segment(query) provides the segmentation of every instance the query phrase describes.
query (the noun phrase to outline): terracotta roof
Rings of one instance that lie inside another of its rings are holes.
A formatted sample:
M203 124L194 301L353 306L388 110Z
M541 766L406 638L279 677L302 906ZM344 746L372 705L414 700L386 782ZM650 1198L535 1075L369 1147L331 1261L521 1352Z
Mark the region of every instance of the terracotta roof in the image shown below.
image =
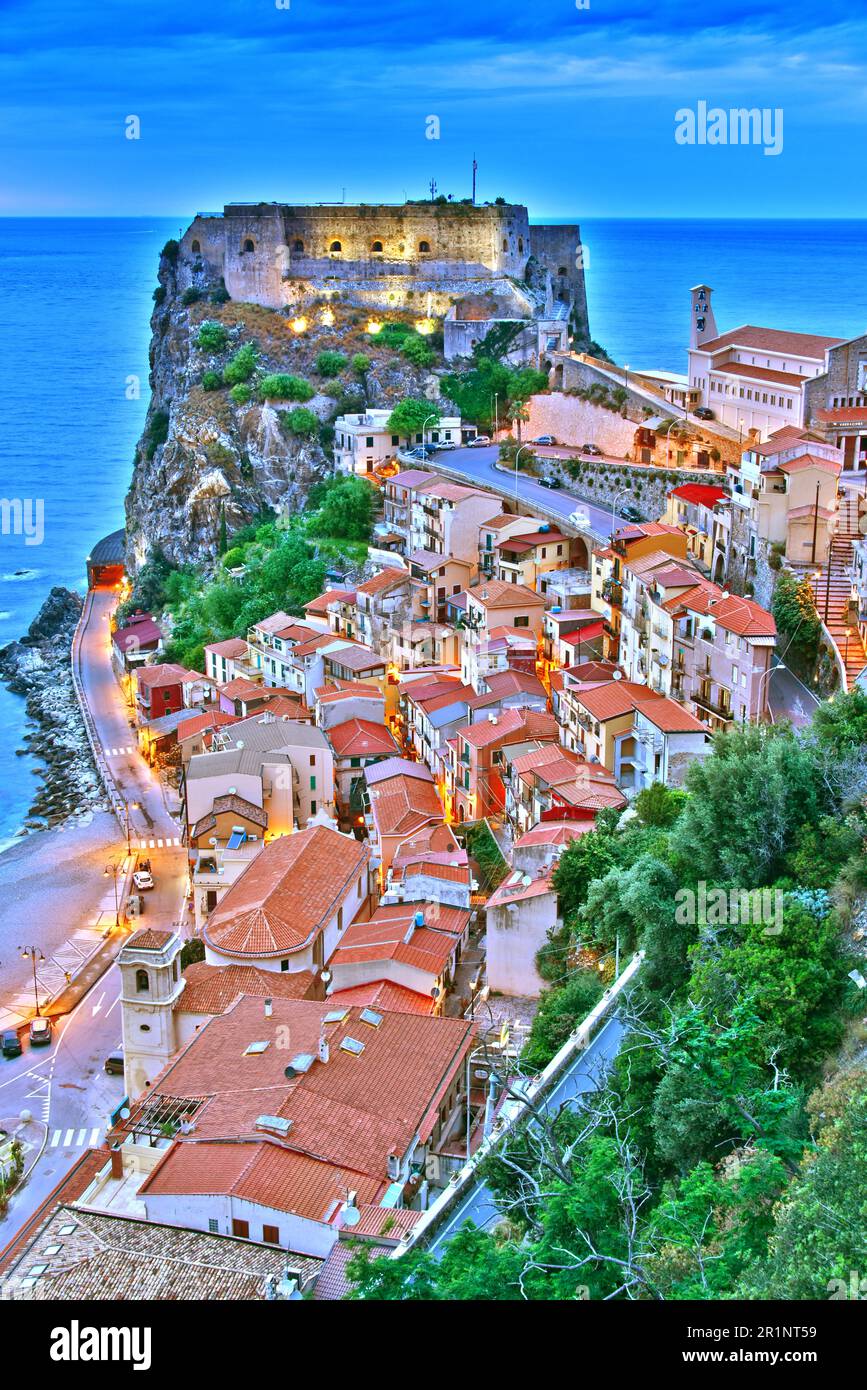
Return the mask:
M291 620L287 625L275 631L272 635L282 641L295 645L317 634L317 630L306 624Z
M273 841L262 850L230 888L210 916L204 928L205 939L213 948L231 955L262 957L288 954L305 946L324 927L353 889L370 856L370 847L320 824Z
M470 697L467 702L470 709L474 710L514 694L522 693L545 698L546 694L543 684L534 673L508 668L507 670L489 675L484 679L489 691Z
M711 370L726 375L751 380L766 381L772 384L776 382L786 387L798 388L809 378L805 375L747 364L731 360L712 364Z
M810 467L815 467L839 476L842 470L842 462L825 458L808 453L804 453L792 459L782 461L776 466L776 470L785 473L794 473Z
M842 423L848 421L859 423L867 423L867 407L837 407L826 409L820 409L815 412L817 420L829 423Z
M686 483L671 490L668 495L689 502L711 507L722 498L726 498L730 495L723 489L710 485L695 483Z
M491 579L483 582L469 591L469 596L474 602L487 609L508 608L512 609L537 605L544 608L544 598L526 585Z
M139 649L144 646L157 646L162 637L161 630L151 618L144 618L139 621L116 629L112 638L114 645L122 652Z
M380 906L370 921L353 923L345 932L329 963L335 968L353 964L379 963L394 960L437 976L441 974L454 954L458 939L466 929L470 916L469 910L447 906L439 903L415 902ZM414 926L417 914L424 915L425 925Z
M559 725L554 716L544 712L525 709L508 709L494 720L483 720L460 729L459 735L477 749L487 747L520 732L528 737L549 737L556 740L559 735Z
M340 757L388 755L399 753L399 747L391 732L383 725L363 719L354 718L343 723L333 726L325 731L335 755Z
M575 697L594 719L602 722L628 714L635 709L636 705L659 700L664 698L643 685L628 680L612 681L587 689L583 689L576 693Z
M204 650L218 656L233 658L246 655L247 649L247 644L245 640L240 638L231 638L224 641L204 645Z
M611 679L615 670L619 669L614 662L603 660L591 660L575 664L564 669L564 674L581 683L605 682Z
M548 865L540 872L531 874L517 870L512 872L487 900L486 908L504 906L554 892L551 880L552 866Z
M368 580L358 586L356 594L364 594L372 597L391 588L409 581L409 570L402 568L389 568L381 571Z
M722 598L723 591L717 586L706 581L700 585L669 601L665 606L673 610L681 609L712 617L715 624L740 636L749 637L775 637L777 633L775 621L770 613L752 600L734 595Z
M274 634L280 629L291 625L296 621L284 611L280 610L250 625L250 627L269 634Z
M726 346L733 345L785 356L799 356L822 360L826 349L843 343L843 339L748 325L743 325L702 344L697 350L703 352L714 352Z
M214 965L201 961L190 964L184 972L185 987L173 1006L175 1012L215 1015L224 1013L239 995L288 998L312 998L318 985L318 978L311 971L281 972L234 964Z
M364 770L369 790L371 812L379 836L410 836L428 822L443 820L445 813L431 775L425 766L426 777L405 771L374 777L369 774L380 774L391 764L405 761L401 759L389 759Z
M438 853L448 854L452 857L461 852L458 842L450 826L442 821L425 826L403 841L398 848L391 865L396 872L403 865L410 862L417 856Z
M391 484L398 484L403 487L414 489L421 485L435 480L436 476L428 471L415 469L400 470L396 475L389 478L386 485Z
M226 811L238 814L264 830L268 824L268 813L261 807L236 793L228 793L214 798L211 811L194 824L190 831L191 840L197 839L216 824L216 816Z
M135 674L138 685L150 688L154 688L186 683L204 678L201 674L172 663L159 664L161 665L146 666L138 668Z
M243 701L245 697L261 695L263 688L261 684L242 676L232 678L228 681L217 686L219 693L233 700L238 699Z
M436 1002L432 997L387 980L378 980L336 991L328 995L328 1007L370 1007L392 1011L422 1014L432 1014L436 1008Z
M433 778L425 764L398 756L386 760L370 768L365 770L365 779L370 787L398 775L404 775L426 782L432 782Z
M327 662L339 665L353 671L366 671L387 666L386 660L370 648L359 644L353 644L334 651L327 651L322 654Z
M384 700L383 692L378 686L357 682L341 681L329 682L324 686L317 689L316 694L317 704L332 704L351 699L362 698Z
M329 604L336 601L353 601L356 593L355 589L345 589L335 588L325 592L305 605L304 609L307 614L323 615L327 613Z
M574 839L594 828L592 821L567 820L543 822L526 832L514 841L513 850L538 844L556 846L570 843Z
M238 716L218 709L212 709L192 716L177 726L177 737L179 742L205 731L231 724L237 721Z
M162 950L175 933L171 930L164 930L148 927L144 927L136 931L124 944L125 948L134 947L139 950Z
M266 1022L262 999L243 995L223 1014L210 1018L119 1124L120 1132L132 1132L163 1095L195 1106L195 1127L189 1137L178 1138L139 1189L141 1195L233 1194L262 1206L295 1212L320 1222L332 1222L349 1189L364 1203L376 1203L388 1186L388 1154L405 1154L416 1135L424 1144L437 1124L439 1107L474 1044L474 1025L464 1020L384 1010L378 1027L364 1021L353 1006L342 1020L324 1024L330 1003L273 998L271 1015ZM316 1060L287 1080L286 1065L302 1053L317 1058L323 1031L330 1051L327 1062ZM264 1138L256 1122L261 1115L278 1116L290 1122L289 1136ZM340 1044L351 1037L364 1045L360 1054L345 1050ZM291 1040L291 1052L272 1044L286 1029ZM264 1050L247 1051L258 1039L270 1043Z

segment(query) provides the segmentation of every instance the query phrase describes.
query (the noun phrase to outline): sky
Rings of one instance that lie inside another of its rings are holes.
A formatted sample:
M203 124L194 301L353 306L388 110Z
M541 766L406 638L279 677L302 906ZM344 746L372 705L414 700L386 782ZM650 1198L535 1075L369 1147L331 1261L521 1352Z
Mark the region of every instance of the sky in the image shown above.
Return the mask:
M441 193L469 196L473 154L478 160L478 198L525 202L534 217L863 217L867 211L867 181L861 175L867 90L867 11L840 0L704 0L382 0L212 0L202 5L122 0L0 0L0 216L189 215L234 201L399 201L426 196L431 178ZM776 122L773 155L760 143L678 143L678 112L696 112L758 107Z

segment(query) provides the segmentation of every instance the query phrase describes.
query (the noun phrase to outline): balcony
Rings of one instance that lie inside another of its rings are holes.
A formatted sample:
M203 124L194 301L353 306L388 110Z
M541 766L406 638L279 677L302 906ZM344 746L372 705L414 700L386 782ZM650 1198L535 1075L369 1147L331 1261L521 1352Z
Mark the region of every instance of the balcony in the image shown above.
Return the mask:
M725 723L730 723L733 717L730 705L725 705L715 702L710 696L699 693L693 693L691 697L695 705Z

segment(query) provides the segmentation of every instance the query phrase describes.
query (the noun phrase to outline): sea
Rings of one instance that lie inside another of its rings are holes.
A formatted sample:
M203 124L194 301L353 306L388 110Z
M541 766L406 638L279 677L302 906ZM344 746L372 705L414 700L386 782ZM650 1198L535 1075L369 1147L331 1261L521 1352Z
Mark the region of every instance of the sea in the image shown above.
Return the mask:
M0 219L0 498L22 503L22 525L16 530L13 513L0 532L0 646L24 634L52 584L84 590L86 556L95 541L123 524L123 502L147 406L149 323L160 247L190 221L182 214L175 218L99 219ZM867 221L581 219L578 214L558 220L581 223L591 336L617 361L637 370L685 371L691 286L710 284L720 332L746 322L846 338L867 331L867 280L858 269L867 263ZM25 724L24 702L0 685L0 850L13 840L22 825L36 786L32 760L19 755Z

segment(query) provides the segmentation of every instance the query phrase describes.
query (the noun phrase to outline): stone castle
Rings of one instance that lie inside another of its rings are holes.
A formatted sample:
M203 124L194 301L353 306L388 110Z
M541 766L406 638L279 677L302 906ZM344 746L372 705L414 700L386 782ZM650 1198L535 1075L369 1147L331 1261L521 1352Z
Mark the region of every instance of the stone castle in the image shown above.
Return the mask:
M372 310L407 309L446 320L446 356L465 355L496 321L526 322L532 330L527 341L527 359L562 340L569 329L580 341L589 337L580 232L578 225L530 225L527 209L521 205L477 205L433 202L345 205L228 204L219 215L198 214L180 241L180 287L221 275L231 298L274 308L302 306L313 298L341 293L341 298Z

